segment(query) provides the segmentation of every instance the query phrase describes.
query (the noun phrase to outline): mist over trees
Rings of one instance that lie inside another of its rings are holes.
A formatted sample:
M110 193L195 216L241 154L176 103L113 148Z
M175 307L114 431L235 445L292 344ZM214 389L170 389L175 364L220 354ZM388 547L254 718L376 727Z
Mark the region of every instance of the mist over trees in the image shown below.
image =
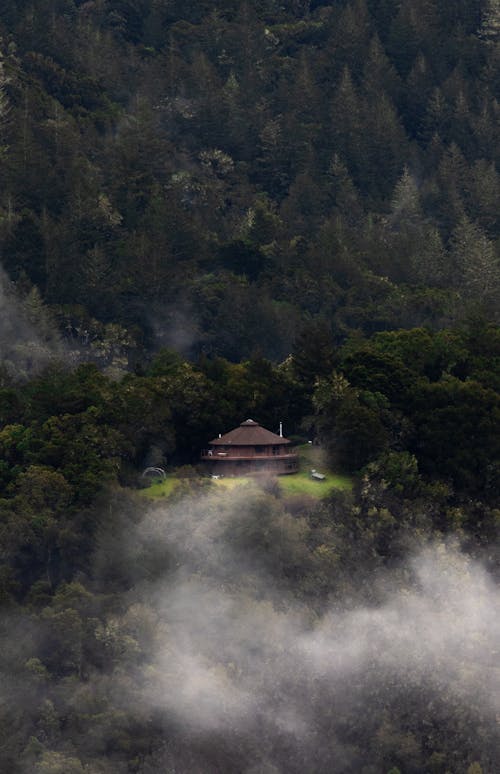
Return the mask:
M321 774L488 774L498 769L500 445L500 4L494 0L317 0L225 2L161 0L0 0L0 770L14 774L233 774ZM298 441L321 444L330 468L352 476L353 490L328 496L288 495L275 479L223 493L199 473L199 454L210 439L249 417ZM141 473L150 464L176 470L180 483L172 496L154 505L140 495Z

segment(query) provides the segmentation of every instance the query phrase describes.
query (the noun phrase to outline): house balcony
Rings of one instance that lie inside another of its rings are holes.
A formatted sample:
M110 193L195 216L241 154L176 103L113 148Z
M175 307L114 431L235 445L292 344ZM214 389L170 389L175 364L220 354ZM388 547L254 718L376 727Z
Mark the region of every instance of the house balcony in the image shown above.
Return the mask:
M212 450L204 450L201 454L201 461L205 463L212 474L216 473L224 476L269 475L283 475L297 473L299 469L299 463L297 454L289 452L282 453L266 454L239 452L235 450L228 452L216 452Z
M275 460L298 460L297 454L292 452L282 453L263 454L247 452L239 452L232 450L229 452L218 452L204 449L201 453L201 459L204 461L254 461L260 461L267 462Z

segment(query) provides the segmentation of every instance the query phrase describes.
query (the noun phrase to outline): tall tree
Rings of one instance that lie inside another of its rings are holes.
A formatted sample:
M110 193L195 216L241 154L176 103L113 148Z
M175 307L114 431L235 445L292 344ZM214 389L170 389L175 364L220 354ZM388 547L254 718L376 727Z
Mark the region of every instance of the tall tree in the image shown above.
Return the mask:
M485 41L488 46L493 47L497 46L500 41L500 0L484 0L481 16L481 24L479 30L479 36Z
M500 308L500 263L493 244L478 225L472 222L465 215L458 224L452 235L451 246L455 272L455 284L463 291L465 301L478 302L491 312Z
M396 104L401 94L402 85L400 77L389 59L382 45L377 33L371 39L368 49L368 53L363 70L362 87L369 100L385 91Z

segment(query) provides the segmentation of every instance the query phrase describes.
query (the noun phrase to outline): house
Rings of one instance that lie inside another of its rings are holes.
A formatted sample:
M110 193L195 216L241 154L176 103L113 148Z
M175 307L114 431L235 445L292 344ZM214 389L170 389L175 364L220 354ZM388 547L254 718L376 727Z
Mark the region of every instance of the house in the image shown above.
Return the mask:
M280 475L298 472L298 456L291 448L291 442L280 434L275 434L261 426L255 421L248 419L240 424L240 426L212 440L208 449L202 452L201 457L211 475L222 475L229 476L263 474Z

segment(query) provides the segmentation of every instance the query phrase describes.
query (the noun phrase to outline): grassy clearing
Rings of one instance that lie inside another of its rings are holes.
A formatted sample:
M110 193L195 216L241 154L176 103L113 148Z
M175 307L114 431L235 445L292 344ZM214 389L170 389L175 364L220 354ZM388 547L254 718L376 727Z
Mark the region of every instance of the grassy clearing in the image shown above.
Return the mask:
M342 490L344 491L352 489L352 480L347 476L325 472L326 478L322 481L317 481L310 478L309 472L304 471L296 474L282 476L278 478L279 485L283 492L287 494L306 494L318 498L322 498L329 494L332 490Z
M238 486L250 484L256 481L250 477L245 477L240 477L222 478L220 479L212 480L213 484L217 486L228 490L232 490Z
M324 450L310 443L297 447L300 469L298 473L279 477L279 484L283 492L287 494L305 494L319 498L325 497L333 490L350 490L352 486L352 478L346 475L339 474L329 470ZM313 468L327 477L322 481L311 479L310 472Z
M306 444L297 448L299 456L300 471L295 474L280 476L277 480L282 491L285 495L305 494L319 499L324 497L334 490L346 491L352 489L352 480L349 476L336 473L328 470L323 450L315 446ZM173 473L169 473L165 480L158 480L146 489L142 490L143 495L152 499L156 499L169 497L179 485L181 480ZM229 491L243 485L258 484L258 479L243 476L217 479L210 482L213 486ZM326 476L324 481L311 480L310 471L314 468Z
M332 490L350 490L352 487L352 482L349 477L336 474L326 474L325 481L318 481L311 479L308 471L304 471L296 474L292 474L278 477L277 480L279 487L285 495L304 494L317 498L322 498L329 494ZM258 486L260 480L249 477L231 477L214 480L213 484L218 487L230 491L239 486L253 484Z
M165 479L158 479L147 488L141 491L141 494L149 498L156 499L170 496L178 485L180 480L173 474L168 474Z

